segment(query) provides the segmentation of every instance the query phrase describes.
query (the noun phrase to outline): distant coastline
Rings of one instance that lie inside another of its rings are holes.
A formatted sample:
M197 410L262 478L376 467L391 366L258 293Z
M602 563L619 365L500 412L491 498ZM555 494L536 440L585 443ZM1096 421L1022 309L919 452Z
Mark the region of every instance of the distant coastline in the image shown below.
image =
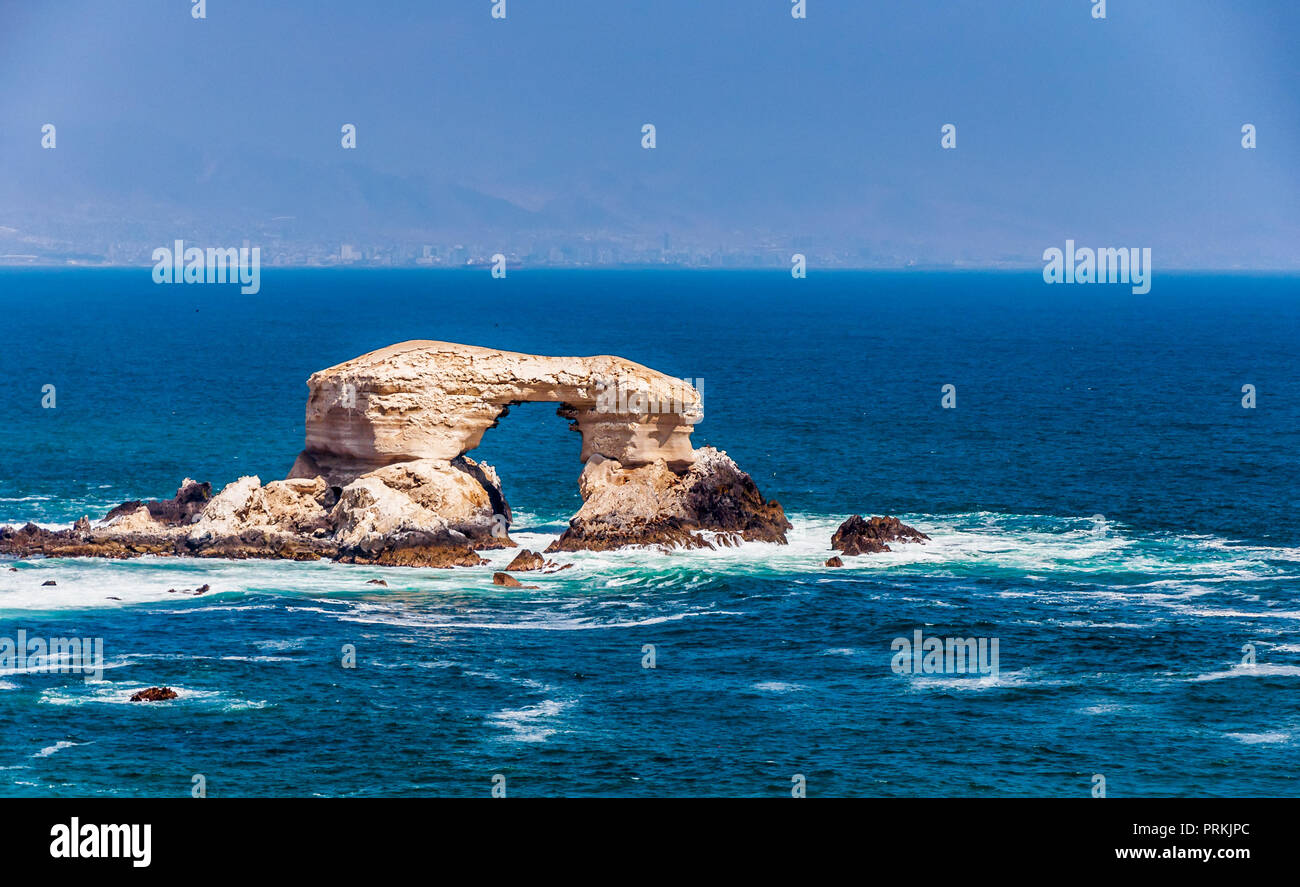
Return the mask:
M789 271L787 264L763 265L698 265L677 263L579 264L511 263L510 271L686 272L744 272L765 273ZM814 268L810 273L952 273L957 274L1041 272L1042 262L1008 262L1004 264L977 265L922 263L899 265L832 265ZM383 271L388 270L466 272L484 273L492 264L486 260L469 262L463 265L433 265L354 262L340 263L279 263L273 260L263 260L264 267L287 270ZM53 269L153 269L152 261L127 262L87 261L77 259L31 258L20 256L0 255L0 270L15 268ZM1193 266L1161 267L1161 273L1168 275L1253 275L1290 276L1300 274L1300 265L1267 267Z

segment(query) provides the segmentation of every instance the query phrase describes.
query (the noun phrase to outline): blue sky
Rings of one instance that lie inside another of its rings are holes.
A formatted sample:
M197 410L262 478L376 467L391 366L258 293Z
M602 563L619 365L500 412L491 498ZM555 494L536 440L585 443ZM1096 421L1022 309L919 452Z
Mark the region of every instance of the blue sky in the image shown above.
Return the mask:
M791 19L788 0L647 0L643 2L508 0L505 21L491 19L492 0L265 3L252 0L208 0L206 21L191 19L188 0L66 0L54 5L0 1L0 225L64 239L224 235L277 218L301 219L291 238L480 238L512 244L539 235L577 240L597 232L729 249L765 244L856 253L867 262L1035 263L1044 248L1072 239L1098 245L1150 246L1165 267L1295 267L1300 265L1300 98L1300 5L1278 0L1109 0L1105 21L1091 18L1092 0L911 1L808 0L806 21ZM58 125L58 150L40 150L40 126ZM341 124L358 126L358 150L340 149ZM957 150L940 149L940 126L958 126ZM640 127L656 124L658 148L641 149ZM1242 150L1243 123L1258 127L1258 149Z

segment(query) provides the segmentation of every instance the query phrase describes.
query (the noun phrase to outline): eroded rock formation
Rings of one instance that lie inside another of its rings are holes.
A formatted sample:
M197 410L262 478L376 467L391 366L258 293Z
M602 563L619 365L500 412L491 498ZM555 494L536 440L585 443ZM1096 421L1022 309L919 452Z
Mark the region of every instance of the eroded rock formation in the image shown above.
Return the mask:
M178 698L178 694L171 687L151 687L137 692L130 697L130 702L149 702L166 701Z
M147 554L231 558L335 559L352 563L421 566L476 566L484 562L474 550L514 546L501 525L493 521L492 497L500 497L499 485L486 490L478 478L496 484L496 473L463 457L450 463L420 461L393 466L360 478L343 488L332 488L321 478L274 481L263 485L257 476L241 477L205 503L205 508L186 517L173 504L188 497L194 483L187 479L174 500L117 507L96 527L84 519L68 530L51 530L29 524L21 528L0 528L0 554L42 554L48 557L96 556L126 558Z
M476 447L487 429L494 427L512 404L553 401L582 437L582 461L598 454L632 468L662 460L675 471L689 467L695 457L689 438L702 413L698 390L684 382L619 357L549 357L432 341L409 341L378 350L314 374L309 380L305 447L289 477L324 477L332 484L342 484L388 464L427 459L450 461Z
M505 569L509 572L523 572L541 570L546 566L546 562L542 555L527 549L520 551Z
M858 515L853 515L842 524L832 536L831 547L842 552L848 556L892 551L888 543L927 542L930 537L894 517L888 516L865 519Z
M785 531L791 527L779 503L764 500L751 477L723 452L709 447L695 451L697 457L688 470L677 474L663 461L632 468L597 454L588 459L579 481L584 503L566 531L548 547L547 552L610 549L631 545L653 544L668 547L701 548L735 544L741 540L786 543Z
M421 566L478 566L485 562L475 550L515 547L508 535L511 513L496 471L465 456L515 403L549 400L582 436L580 489L585 503L549 552L643 545L706 547L745 540L784 543L789 525L779 504L763 499L752 479L720 450L691 447L690 434L702 415L699 391L685 382L617 357L547 357L419 340L391 346L314 374L309 380L305 446L286 479L263 484L258 477L241 477L214 496L210 485L186 479L172 500L123 503L96 525L84 517L69 529L0 528L0 554L125 557L146 554L241 558L333 559L355 563ZM546 572L563 568L534 556Z

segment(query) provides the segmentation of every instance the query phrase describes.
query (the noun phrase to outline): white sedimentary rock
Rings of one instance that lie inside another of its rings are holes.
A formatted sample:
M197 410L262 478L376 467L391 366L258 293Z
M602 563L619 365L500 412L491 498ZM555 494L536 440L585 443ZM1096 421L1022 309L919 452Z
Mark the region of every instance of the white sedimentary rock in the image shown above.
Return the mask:
M155 520L145 506L141 505L138 509L120 516L107 523L101 530L106 536L130 536L140 534L157 533L164 528Z
M306 416L306 445L289 477L323 476L338 485L391 463L425 459L450 461L476 447L487 429L494 426L511 404L538 401L555 402L582 435L582 460L598 454L630 468L662 461L675 470L685 470L695 459L689 436L702 411L698 390L683 381L618 357L549 357L433 341L409 341L373 352L311 375Z
M597 456L588 461L578 483L585 503L570 522L569 529L546 550L555 551L616 548L626 545L656 545L668 547L702 547L746 541L786 542L785 532L790 526L779 503L764 501L752 479L725 453L707 446L696 451L696 459L684 473L673 472L663 461L630 468Z
M188 534L187 541L194 546L210 544L216 541L235 539L251 531L273 538L321 537L330 531L327 506L333 505L333 492L322 478L270 482L264 487L257 476L245 476L228 485L210 501Z
M390 346L317 373L310 377L305 446L287 478L263 485L258 477L241 477L212 497L211 486L186 479L172 500L124 503L97 529L84 522L66 531L48 531L34 525L0 532L0 551L58 556L169 554L221 557L334 558L346 561L415 566L476 566L483 563L475 549L510 547L510 512L495 471L464 456L515 402L552 401L582 436L581 509L548 551L618 548L625 545L704 546L748 540L784 543L788 523L779 504L764 500L753 481L726 454L711 448L693 449L689 437L701 414L699 391L687 383L618 357L548 357L438 342L416 341Z

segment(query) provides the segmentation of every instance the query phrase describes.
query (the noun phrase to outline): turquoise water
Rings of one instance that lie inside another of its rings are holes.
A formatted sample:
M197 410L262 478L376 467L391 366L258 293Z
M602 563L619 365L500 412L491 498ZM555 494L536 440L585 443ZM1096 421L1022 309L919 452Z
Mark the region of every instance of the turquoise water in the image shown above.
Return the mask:
M838 273L796 281L778 272L519 272L495 282L484 272L265 270L259 296L219 286L154 286L147 270L0 271L0 522L67 522L129 499L170 495L184 475L223 485L244 474L283 477L302 443L307 375L395 340L431 338L543 353L615 353L702 384L706 414L694 440L726 449L792 517L791 545L665 554L632 551L573 555L574 568L511 592L491 585L491 569L442 571L260 562L30 560L0 571L0 637L103 637L104 681L35 671L0 671L0 792L11 795L186 795L200 773L211 795L483 795L501 773L511 795L784 795L802 773L810 795L1087 795L1099 773L1111 795L1297 795L1300 733L1300 530L1295 463L1300 434L1300 280L1265 276L1159 276L1149 297L1101 287L1044 287L1039 274ZM516 408L473 454L499 469L521 543L541 547L576 509L579 438L543 403ZM914 675L891 670L891 642L921 628L927 636L998 638L1000 673ZM898 514L934 541L826 569L831 531L850 513ZM126 702L138 688L173 685L179 701L150 707ZM956 385L957 409L940 408L942 385ZM56 385L57 408L41 409L43 385ZM1257 408L1242 409L1242 385L1256 386ZM343 646L355 646L357 668L341 667ZM202 598L167 593L208 583Z

